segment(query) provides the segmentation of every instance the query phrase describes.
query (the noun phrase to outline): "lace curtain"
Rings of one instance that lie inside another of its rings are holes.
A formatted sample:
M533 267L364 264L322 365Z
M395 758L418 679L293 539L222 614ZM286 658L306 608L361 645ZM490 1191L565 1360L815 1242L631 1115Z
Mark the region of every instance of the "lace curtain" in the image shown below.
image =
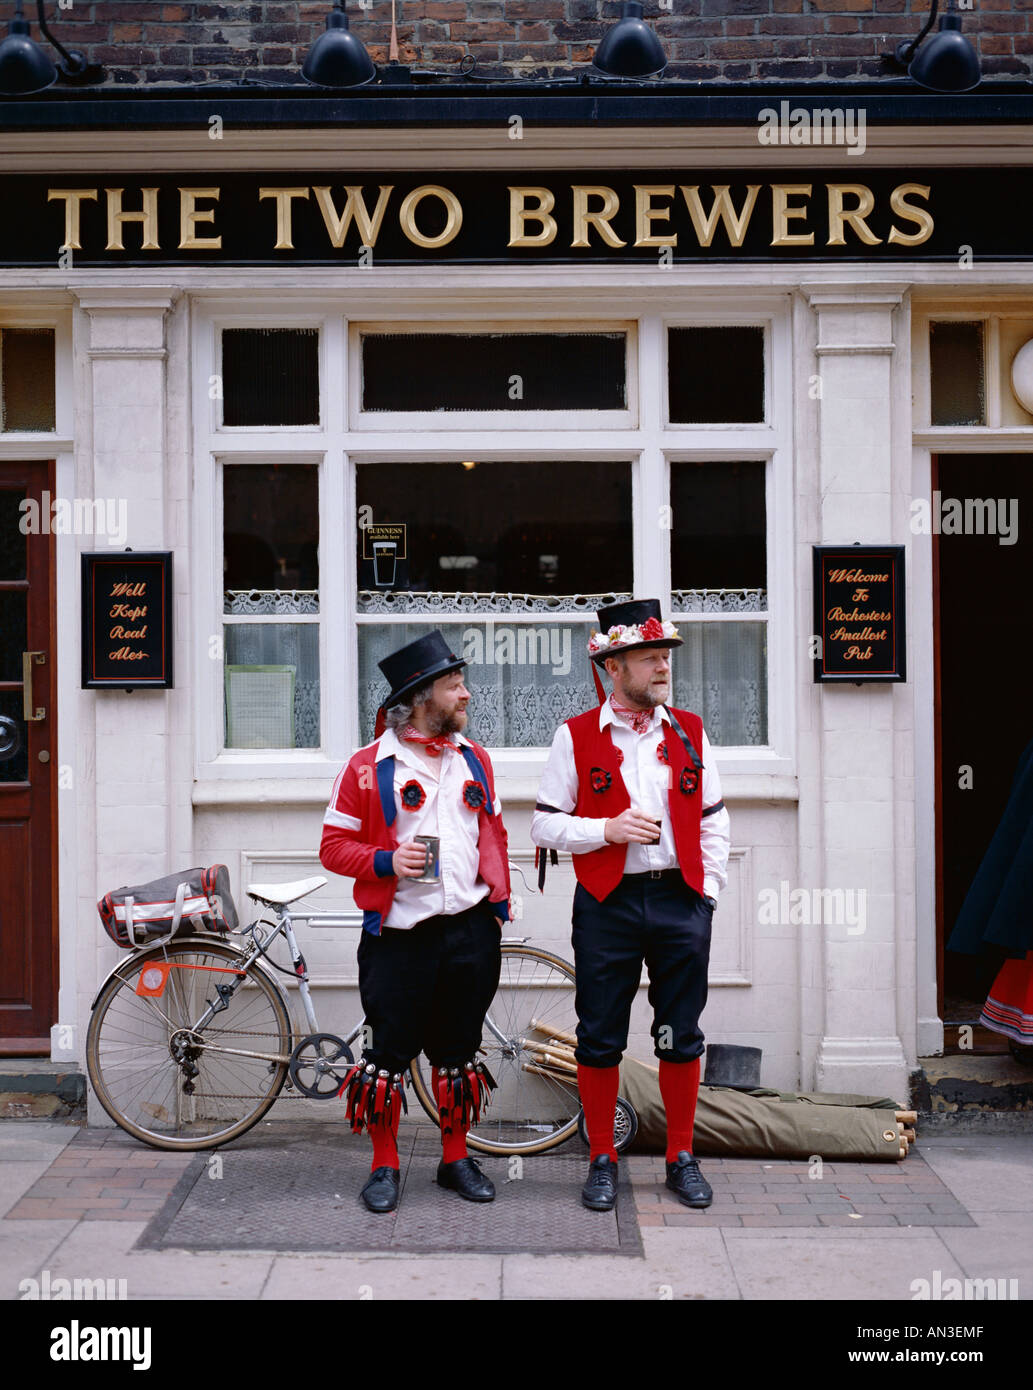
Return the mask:
M377 707L388 691L377 661L439 626L456 653L467 658L466 682L471 691L468 733L489 747L549 747L558 724L597 703L586 646L590 632L598 625L594 621L540 624L494 621L359 624L359 731L362 741L372 740ZM712 743L733 746L767 743L766 622L683 622L679 628L684 644L674 655L673 704L699 713ZM399 611L383 601L395 599L434 611L431 599L439 600L441 614L514 611L480 606L534 596L493 595L363 594L359 600L381 600L379 611ZM710 611L711 598L717 611L764 611L767 596L758 590L700 592L700 611ZM679 595L679 608L690 612L690 601Z
M234 728L245 730L237 735L237 742L225 746L252 747L292 746L299 748L319 747L320 741L319 632L318 623L228 623L224 625L225 641L225 665L257 668L265 666L287 666L293 670L293 708L284 712L281 720L270 719L265 728L257 713L249 728L246 712L233 720ZM282 743L279 737L267 732L267 728L289 728L293 725L293 744ZM246 696L246 685L241 688Z

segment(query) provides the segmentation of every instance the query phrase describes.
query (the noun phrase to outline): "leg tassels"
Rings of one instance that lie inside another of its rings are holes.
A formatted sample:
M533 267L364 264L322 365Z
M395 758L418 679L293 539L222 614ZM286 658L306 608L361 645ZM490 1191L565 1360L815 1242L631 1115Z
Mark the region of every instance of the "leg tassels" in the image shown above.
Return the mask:
M484 1063L466 1063L464 1067L436 1067L439 1116L442 1134L451 1135L457 1126L464 1134L472 1123L477 1123L497 1083Z
M407 1114L407 1104L404 1092L404 1077L400 1072L393 1075L385 1069L378 1070L374 1064L360 1059L346 1074L338 1093L346 1097L346 1118L354 1133L360 1133L364 1125L368 1127L383 1121L390 1121L400 1105Z

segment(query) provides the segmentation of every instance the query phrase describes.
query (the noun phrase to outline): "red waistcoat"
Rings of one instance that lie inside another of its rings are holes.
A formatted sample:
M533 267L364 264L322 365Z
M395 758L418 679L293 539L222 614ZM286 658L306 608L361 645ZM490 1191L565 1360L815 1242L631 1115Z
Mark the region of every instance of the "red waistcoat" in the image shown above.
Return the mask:
M571 733L578 783L578 798L572 814L579 817L614 818L631 806L630 796L622 776L609 726L600 729L598 707L566 721ZM677 732L668 728L665 739L670 770L668 804L678 862L686 884L703 895L703 870L700 834L703 794L701 772L697 773ZM627 844L608 844L597 850L572 855L576 878L596 900L602 901L614 890L624 873ZM670 709L672 716L678 720L702 763L702 719L692 712Z

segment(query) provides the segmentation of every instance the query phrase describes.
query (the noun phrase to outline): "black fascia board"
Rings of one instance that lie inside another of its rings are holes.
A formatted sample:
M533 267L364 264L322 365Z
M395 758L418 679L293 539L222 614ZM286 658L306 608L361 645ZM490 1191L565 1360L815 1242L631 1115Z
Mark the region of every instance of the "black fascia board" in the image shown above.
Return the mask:
M923 91L905 78L877 83L769 83L741 86L688 83L573 82L566 86L519 82L475 83L457 78L453 81L376 86L332 92L294 85L240 84L101 91L51 89L31 97L0 97L0 128L7 131L152 129L157 130L207 126L212 115L245 128L418 127L488 126L507 123L514 114L543 127L756 125L761 111L784 100L806 108L864 106L867 124L936 125L1020 124L1033 121L1033 81L988 83L970 94L942 94Z

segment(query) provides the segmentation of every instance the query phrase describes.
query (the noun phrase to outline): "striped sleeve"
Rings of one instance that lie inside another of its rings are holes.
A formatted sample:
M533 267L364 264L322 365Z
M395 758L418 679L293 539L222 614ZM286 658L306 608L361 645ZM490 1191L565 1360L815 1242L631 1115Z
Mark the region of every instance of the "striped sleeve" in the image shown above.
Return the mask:
M319 856L322 867L342 876L369 880L388 876L391 871L390 852L361 840L360 835L363 823L364 798L370 795L369 786L360 785L360 770L365 767L360 753L343 768L334 783L324 817ZM372 763L368 763L370 776L361 779L365 783L373 784Z

